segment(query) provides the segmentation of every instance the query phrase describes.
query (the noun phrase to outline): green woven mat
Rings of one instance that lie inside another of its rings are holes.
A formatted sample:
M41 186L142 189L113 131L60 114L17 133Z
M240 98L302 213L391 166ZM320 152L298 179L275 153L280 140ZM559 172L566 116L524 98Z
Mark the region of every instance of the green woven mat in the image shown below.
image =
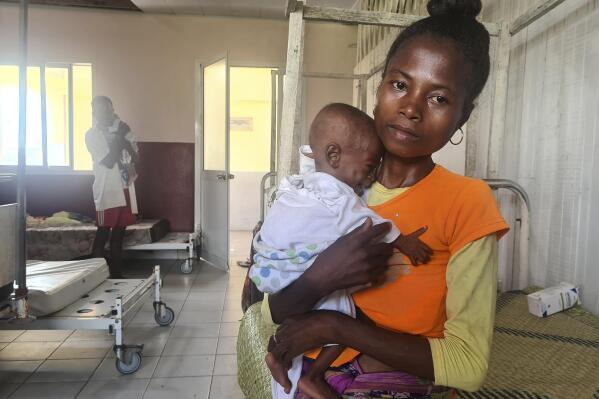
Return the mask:
M539 318L528 313L525 292L502 294L498 300L494 338L488 374L482 389L474 393L459 392L459 397L464 399L509 398L538 399L599 399L599 318L578 307L544 318ZM261 321L260 302L248 308L241 323L238 345L238 381L247 399L270 399L270 375L264 363L268 337L274 332Z
M544 318L538 318L528 312L525 292L502 294L498 300L492 351L488 374L482 389L475 393L459 392L459 398L488 398L599 399L599 318L578 307Z

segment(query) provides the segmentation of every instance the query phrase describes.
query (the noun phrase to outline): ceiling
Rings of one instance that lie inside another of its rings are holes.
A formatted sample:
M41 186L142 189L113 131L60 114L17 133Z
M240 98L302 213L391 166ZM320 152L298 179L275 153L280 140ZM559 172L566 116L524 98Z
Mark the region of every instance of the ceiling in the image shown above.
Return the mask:
M29 0L29 4L60 6L68 6L107 9L138 11L149 13L160 13L182 15L238 16L236 17L270 18L284 19L287 0ZM308 5L327 7L345 8L350 9L360 0L305 0ZM0 0L2 2L16 3L20 0Z
M288 0L132 0L142 11L150 13L165 13L181 15L189 14L200 15L235 16L242 17L273 18L285 18L285 11ZM351 8L355 4L357 0L308 0L306 4L317 6L321 6L343 8Z
M130 0L29 0L29 4L44 5L61 6L85 7L90 8L111 9L122 10L139 11L138 7ZM0 0L0 2L14 3L18 3L18 0Z

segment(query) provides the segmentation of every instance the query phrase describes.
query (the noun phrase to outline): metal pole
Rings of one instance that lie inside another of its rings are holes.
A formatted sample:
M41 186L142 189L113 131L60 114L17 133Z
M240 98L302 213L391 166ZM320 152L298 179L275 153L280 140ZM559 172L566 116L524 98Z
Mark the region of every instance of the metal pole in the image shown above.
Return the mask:
M17 243L18 247L17 254L16 277L18 288L15 292L16 299L24 298L27 296L26 275L26 238L25 234L26 224L26 142L27 100L27 40L28 10L28 0L20 0L20 53L19 76L19 126L17 184L17 200L18 204L17 223ZM20 311L18 317L24 315ZM25 317L27 317L25 306Z
M367 106L367 79L362 77L359 81L359 99L360 109L364 112L368 113Z
M507 189L517 194L524 203L529 211L530 211L531 202L527 193L521 185L514 181L506 179L482 179L493 189L497 189L502 188Z
M266 199L265 197L266 193L266 181L270 178L276 177L277 173L273 171L266 174L262 177L260 188L261 186L260 195L261 195L260 200L260 221L263 222L264 220L265 215Z
M488 184L490 188L495 190L500 189L508 189L517 195L520 200L520 228L518 236L519 245L517 255L518 262L517 263L518 270L514 270L514 264L512 264L511 275L509 285L509 289L523 289L528 285L529 267L529 252L531 203L528 195L524 188L515 181L504 179L482 179Z

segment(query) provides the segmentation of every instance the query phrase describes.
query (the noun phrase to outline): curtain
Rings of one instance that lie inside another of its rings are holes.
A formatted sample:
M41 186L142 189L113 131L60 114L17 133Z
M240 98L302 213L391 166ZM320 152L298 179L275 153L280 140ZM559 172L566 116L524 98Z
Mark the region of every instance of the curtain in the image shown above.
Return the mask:
M565 281L581 285L583 306L599 315L599 0L568 0L512 38L511 45L506 126L500 171L501 177L517 181L525 188L531 199L529 271L527 281L519 283L529 285L549 286ZM527 9L544 1L518 0L487 0L483 12L483 19L487 21L512 21ZM516 213L513 199L508 196L500 196L501 208L508 216Z

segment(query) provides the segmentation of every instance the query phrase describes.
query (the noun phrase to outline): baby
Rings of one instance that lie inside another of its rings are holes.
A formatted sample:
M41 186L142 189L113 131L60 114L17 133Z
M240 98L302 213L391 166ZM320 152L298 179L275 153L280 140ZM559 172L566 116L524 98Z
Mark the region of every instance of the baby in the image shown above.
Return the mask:
M375 174L383 153L383 147L376 133L373 119L358 109L345 104L336 103L325 106L317 115L310 128L310 144L315 165L314 171L302 175L290 176L280 183L275 201L254 241L255 253L253 266L249 273L251 279L261 291L271 294L278 292L296 280L314 261L320 253L338 239L361 225L368 217L376 224L388 222L369 209L361 197L375 179ZM298 386L303 393L311 397L337 397L324 380L324 373L345 348L334 344L324 347L308 372L302 377L302 356L296 357L289 372L269 353L265 359L273 376L272 390L273 398L293 398ZM393 244L403 254L420 263L427 263L431 253L429 248L413 234L405 236L393 225L391 230L382 240ZM340 290L320 301L314 309L338 311L356 318L356 310L349 291Z

